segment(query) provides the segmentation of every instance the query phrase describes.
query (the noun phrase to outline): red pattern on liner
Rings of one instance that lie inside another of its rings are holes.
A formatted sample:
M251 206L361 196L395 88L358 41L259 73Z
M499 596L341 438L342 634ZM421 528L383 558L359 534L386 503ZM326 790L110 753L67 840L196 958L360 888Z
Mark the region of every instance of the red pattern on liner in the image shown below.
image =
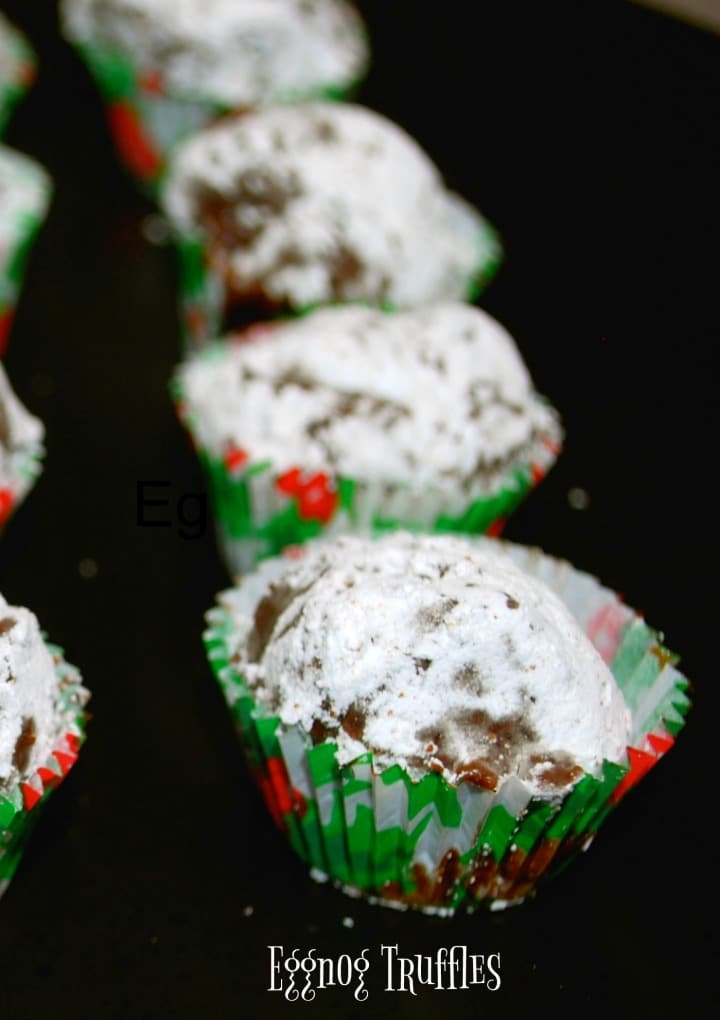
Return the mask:
M332 488L329 477L323 471L307 477L300 468L293 468L277 478L276 484L277 490L286 495L297 498L300 517L306 520L317 520L323 523L328 523L336 511L339 499L338 493Z
M495 520L488 528L486 533L490 537L499 537L502 533L506 524L506 518L501 517Z
M9 517L14 505L14 497L12 491L8 488L2 488L0 491L0 527L3 526Z
M630 766L630 770L614 791L610 799L610 803L615 804L634 786L640 781L674 744L674 738L665 732L648 734L647 741L650 751L631 747L627 748Z
M224 460L226 469L231 473L238 473L245 465L249 459L249 454L242 448L230 444L226 449Z
M42 789L40 792L33 786L28 783L21 783L20 788L22 792L24 807L28 812L32 810L42 798Z
M108 106L108 116L112 132L122 156L133 172L143 179L152 179L157 175L161 167L161 159L144 132L140 120L132 106L122 101L115 101Z

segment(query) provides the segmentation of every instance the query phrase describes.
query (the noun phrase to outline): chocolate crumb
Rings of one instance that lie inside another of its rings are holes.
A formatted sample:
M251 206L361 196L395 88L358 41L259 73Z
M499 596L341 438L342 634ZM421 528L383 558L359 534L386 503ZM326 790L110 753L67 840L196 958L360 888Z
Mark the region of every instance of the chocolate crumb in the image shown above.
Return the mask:
M530 758L529 771L533 772L540 786L546 788L561 789L577 781L583 774L582 768L574 762L568 754L551 754L535 755Z
M340 244L330 256L328 260L330 271L330 279L333 296L339 299L346 296L347 285L354 283L361 277L365 269L364 263L353 250L346 245Z
M457 600L453 598L444 598L432 606L421 608L417 615L417 626L424 631L429 631L441 627L445 622L447 618L458 604Z
M457 769L457 773L458 777L471 784L480 788L492 791L496 790L499 782L499 776L482 758L478 758L466 763L461 764Z
M328 739L330 732L327 726L321 720L315 720L310 731L310 735L314 745L320 744L324 742Z
M355 702L347 710L341 720L341 725L343 729L352 739L360 741L363 737L367 714L365 709L359 702Z
M31 751L36 741L37 735L36 724L34 718L28 717L23 720L22 725L21 732L16 744L13 756L13 764L20 774L25 773L29 764Z

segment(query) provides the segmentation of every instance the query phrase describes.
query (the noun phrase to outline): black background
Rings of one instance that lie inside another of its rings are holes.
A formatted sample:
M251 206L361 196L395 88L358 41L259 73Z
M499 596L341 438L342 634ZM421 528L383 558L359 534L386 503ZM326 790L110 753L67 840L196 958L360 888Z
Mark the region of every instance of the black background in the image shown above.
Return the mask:
M178 354L173 253L143 240L151 208L115 164L97 95L78 59L58 38L53 4L42 0L8 0L1 5L30 34L42 61L38 83L15 116L6 141L46 164L55 180L55 202L32 258L6 363L16 391L48 428L46 473L0 541L0 587L10 602L29 605L93 690L91 730L78 766L49 803L0 910L0 1017L5 1018L223 1017L361 1009L394 1016L532 1015L701 1016L714 979L716 842L706 828L716 809L714 745L716 710L714 568L717 383L711 370L718 340L718 147L720 39L618 1L480 4L365 3L375 62L360 99L403 124L439 163L449 182L480 207L505 238L506 261L483 303L514 332L538 386L563 413L567 449L549 477L512 520L506 535L569 558L627 596L666 637L695 684L695 708L677 746L611 818L592 849L534 900L503 914L437 919L373 908L311 881L272 824L245 775L231 725L205 662L200 640L203 613L226 582L210 535L185 541L177 528L139 528L135 493L141 480L167 481L172 499L203 489L199 472L175 421L165 386ZM457 944L501 956L501 990L385 992L379 946L397 943L405 955ZM371 949L370 999L358 1007L347 988L327 989L310 1008L269 993L268 943L337 955ZM589 509L573 511L566 496L573 486L588 490ZM78 564L90 558L99 566L96 578L83 579Z

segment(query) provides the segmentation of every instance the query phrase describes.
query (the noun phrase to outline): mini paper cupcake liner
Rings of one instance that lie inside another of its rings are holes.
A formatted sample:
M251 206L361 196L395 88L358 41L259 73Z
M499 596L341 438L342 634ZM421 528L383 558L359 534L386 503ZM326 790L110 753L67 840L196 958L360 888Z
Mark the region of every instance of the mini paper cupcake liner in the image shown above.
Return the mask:
M411 485L374 483L338 474L304 470L302 466L278 469L271 462L254 459L252 452L229 444L222 459L205 449L196 447L209 486L219 547L231 575L249 571L257 562L315 537L343 532L380 532L401 529L421 531L500 534L508 516L549 471L561 450L555 436L541 435L529 446L524 462L511 464L495 478L492 488L451 492L439 486L419 488ZM183 393L177 380L174 386L177 413L193 440L194 422L185 414Z
M91 43L84 43L76 47L95 80L105 104L108 123L116 150L124 166L149 195L155 196L164 174L169 156L177 144L219 117L234 110L232 104L214 102L198 94L194 97L174 94L167 89L160 69L137 68L126 56ZM320 89L291 99L341 99L349 97L354 89L355 85L345 89Z
M565 601L611 669L633 715L630 744L622 762L605 761L598 775L585 774L566 794L539 798L519 778L509 777L495 793L464 782L452 787L441 775L432 773L417 781L398 765L377 772L369 752L343 768L337 764L336 745L330 741L315 745L299 726L286 726L261 705L234 666L228 640L232 623L222 605L210 611L204 638L209 660L238 728L248 761L275 821L316 876L330 878L340 889L385 905L442 914L485 907L496 910L521 902L589 845L602 823L629 791L672 746L689 709L688 682L676 668L677 658L665 649L658 634L596 579L536 550L501 543L524 570L543 580ZM263 564L255 591L284 570L282 559ZM249 585L248 610L256 596Z
M44 805L54 789L60 784L77 760L81 746L84 742L87 717L84 709L90 694L82 685L78 671L64 660L62 649L49 644L47 646L54 658L59 685L63 730L46 762L32 774L6 788L0 787L0 898L6 890L17 868L27 841Z
M32 160L8 149L1 148L0 155L4 165L12 168L12 180L8 186L17 192L12 205L0 219L0 359L4 355L10 335L15 309L22 285L29 256L38 233L44 221L50 201L52 189L50 178L44 170Z
M34 52L25 37L4 19L0 25L1 42L5 51L6 66L4 74L0 71L0 137L2 137L16 106L33 83L36 75L36 60Z
M236 324L229 320L235 311L231 293L222 274L213 267L210 253L199 235L181 232L173 226L173 235L179 261L181 338L185 351L196 351L206 347ZM473 303L481 294L497 272L502 260L502 246L498 233L486 220L480 219L477 240L476 268L467 278L464 293L458 298ZM265 310L264 318L271 319L283 316L301 316L315 309L317 305L293 308L258 293L252 303L252 312L255 319L259 318L258 308ZM393 310L386 302L383 307ZM249 292L257 289L249 286Z

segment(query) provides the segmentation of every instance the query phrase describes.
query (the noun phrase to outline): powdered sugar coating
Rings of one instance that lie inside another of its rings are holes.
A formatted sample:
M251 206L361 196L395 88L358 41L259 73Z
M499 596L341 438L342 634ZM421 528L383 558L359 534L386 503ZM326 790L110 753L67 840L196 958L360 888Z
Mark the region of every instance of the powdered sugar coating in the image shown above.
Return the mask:
M200 234L210 249L213 264L237 293L259 289L271 300L298 309L318 302L362 300L404 306L465 297L475 275L497 256L494 238L477 210L446 189L437 168L412 138L392 122L361 106L318 102L263 110L237 118L228 118L192 137L179 148L165 189L164 202L169 217L182 233Z
M518 775L538 794L576 781L579 768L597 774L603 760L621 760L628 739L630 713L611 674L564 604L540 581L522 572L492 541L396 533L377 540L348 536L307 546L300 561L270 560L219 599L233 620L229 646L235 650L234 664L261 701L288 726L297 724L317 739L329 738L336 742L341 766L371 749L378 771L397 763L417 778L429 770L442 771L451 783L470 777L492 790L510 775Z
M231 107L250 107L307 95L328 88L347 88L362 75L368 60L368 48L362 22L354 6L345 0L65 0L62 6L66 35L78 43L93 43L124 54L139 69L160 72L165 88L178 96L207 99Z
M31 481L25 474L29 459L41 453L44 434L44 427L41 421L27 411L13 391L3 368L0 363L0 491L10 489L15 499L21 498Z
M482 310L464 304L442 303L391 314L360 306L329 307L279 325L255 342L228 342L184 363L179 374L184 406L199 444L219 458L230 443L247 451L254 462L270 460L279 472L297 465L369 481L464 492L471 486L486 492L499 484L511 464L530 463L533 447L543 441L559 441L560 430L555 412L535 395L529 374L510 335Z
M37 619L28 609L10 606L0 594L0 794L4 785L30 775L43 764L64 731L66 722L60 710L59 684L53 659L41 636Z

